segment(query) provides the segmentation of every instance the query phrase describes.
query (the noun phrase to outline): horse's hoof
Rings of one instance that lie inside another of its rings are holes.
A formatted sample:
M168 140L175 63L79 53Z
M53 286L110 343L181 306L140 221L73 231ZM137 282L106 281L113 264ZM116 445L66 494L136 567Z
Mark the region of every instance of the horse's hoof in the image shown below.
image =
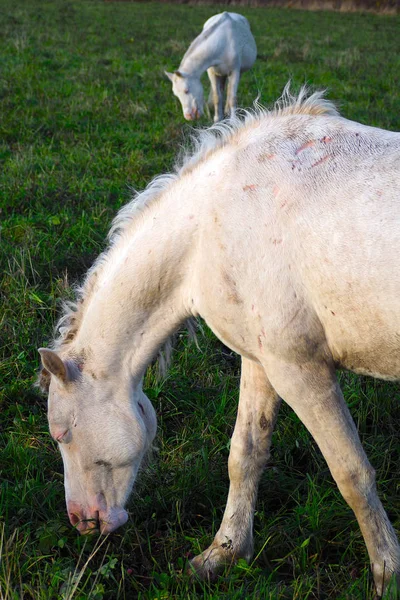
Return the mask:
M205 551L191 560L188 567L188 573L191 579L195 580L197 579L202 581L211 582L215 581L219 573L223 570L224 564L220 562L220 560L217 555L216 548L210 548Z
M226 543L222 544L216 544L214 543L202 553L191 560L188 569L188 573L191 578L210 582L215 581L224 569L235 564L237 560L240 556L235 555L232 551L230 546Z

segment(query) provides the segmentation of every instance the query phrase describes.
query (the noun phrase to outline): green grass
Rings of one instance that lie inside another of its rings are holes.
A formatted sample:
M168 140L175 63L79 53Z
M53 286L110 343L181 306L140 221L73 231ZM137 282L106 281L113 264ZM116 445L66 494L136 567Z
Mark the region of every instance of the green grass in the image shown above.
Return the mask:
M255 522L256 560L249 566L242 563L228 570L215 585L193 585L184 573L187 558L205 548L218 528L227 495L227 460L238 395L239 362L206 330L198 351L183 334L178 338L173 365L166 380L157 382L155 366L149 369L145 385L159 416L159 431L156 450L129 503L130 519L126 527L104 540L78 537L67 521L64 502L61 458L47 431L45 401L33 386L38 365L37 347L50 340L61 297L65 297L104 246L104 238L114 214L130 197L129 185L141 189L154 175L171 169L174 158L189 130L162 70L176 68L187 46L217 7L71 1L3 0L0 6L0 163L0 278L0 407L1 411L0 554L0 600L69 598L214 599L265 598L278 599L373 598L373 588L365 547L353 515L339 495L318 449L295 415L284 406L274 436L271 462L262 480ZM258 93L267 106L278 97L289 77L297 87L306 82L329 90L329 97L338 102L344 115L371 125L400 130L400 17L244 8L239 10L250 19L260 53L254 69L243 76L239 90L240 105L249 107ZM395 386L342 374L342 384L365 448L377 472L379 491L395 527L400 528L399 482L400 438L399 389Z

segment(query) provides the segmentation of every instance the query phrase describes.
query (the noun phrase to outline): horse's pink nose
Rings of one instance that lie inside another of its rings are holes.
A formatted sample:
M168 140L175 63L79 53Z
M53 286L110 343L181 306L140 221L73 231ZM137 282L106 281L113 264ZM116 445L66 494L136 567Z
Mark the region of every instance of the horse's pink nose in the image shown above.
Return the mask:
M112 508L107 510L103 503L96 504L96 506L88 507L87 508L76 502L68 500L67 507L69 519L72 525L82 534L91 533L98 528L102 534L110 533L127 522L128 516L127 512L122 508Z
M200 118L201 114L198 108L191 108L193 109L189 112L185 112L184 115L185 119L188 120L194 120L198 118Z
M99 511L94 509L92 510L86 510L83 506L76 502L68 502L67 510L70 522L80 533L87 533L92 531L98 527L99 515Z

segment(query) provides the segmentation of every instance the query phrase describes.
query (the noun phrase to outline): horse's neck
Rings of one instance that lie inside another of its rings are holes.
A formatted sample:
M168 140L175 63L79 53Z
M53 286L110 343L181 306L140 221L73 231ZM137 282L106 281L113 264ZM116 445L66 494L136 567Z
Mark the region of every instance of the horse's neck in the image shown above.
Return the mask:
M201 33L192 43L189 47L183 58L179 67L179 71L189 75L199 77L211 66L215 65L219 58L220 50L218 46L218 32L213 29L212 31L206 30Z
M196 220L190 212L190 201L185 196L185 202L179 202L179 194L174 198L166 191L166 200L155 201L156 206L150 206L143 215L137 217L143 221L136 224L135 232L130 237L128 229L117 242L100 273L80 326L74 346L74 350L85 355L101 370L126 368L132 377L139 379L152 358L163 343L189 315L187 298L190 270L189 261L195 242Z

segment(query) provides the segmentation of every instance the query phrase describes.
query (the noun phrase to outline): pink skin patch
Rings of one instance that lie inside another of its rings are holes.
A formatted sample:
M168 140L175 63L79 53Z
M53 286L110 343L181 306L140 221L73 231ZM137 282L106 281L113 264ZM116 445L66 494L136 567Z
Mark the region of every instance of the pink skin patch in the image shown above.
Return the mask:
M311 140L304 143L297 149L295 153L296 155L308 148L314 146L316 142L315 140Z
M274 185L272 191L272 192L275 198L276 197L277 197L280 191L280 188L276 185Z
M254 184L249 184L251 185L247 185L243 187L243 191L255 191L257 186Z
M64 437L68 433L68 429L65 429L65 427L55 426L56 427L51 427L50 433L52 438L57 442L61 442Z
M323 163L327 160L331 158L331 155L328 154L317 161L311 165L311 167L315 167L318 166Z
M297 155L308 148L313 147L317 142L317 140L309 140L301 145L296 151L295 154ZM324 144L328 143L332 141L332 138L328 136L323 136L319 141Z

